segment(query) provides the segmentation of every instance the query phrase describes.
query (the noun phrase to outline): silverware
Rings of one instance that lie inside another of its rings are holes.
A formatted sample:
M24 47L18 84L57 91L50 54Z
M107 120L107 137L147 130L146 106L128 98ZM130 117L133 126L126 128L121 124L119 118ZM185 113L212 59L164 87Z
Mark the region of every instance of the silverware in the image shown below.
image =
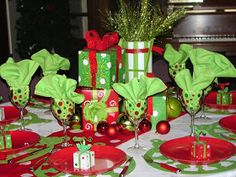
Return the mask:
M228 135L226 135L222 133L220 133L220 137L221 136L226 139L229 140L236 140L236 138L231 137Z
M145 161L149 163L153 163L157 164L161 167L175 173L179 173L183 170L180 169L167 164L155 161L150 157L148 155L144 155L143 157Z
M128 159L125 163L122 171L120 172L119 177L124 177L126 174L130 164L133 158L134 157L132 157L128 158Z

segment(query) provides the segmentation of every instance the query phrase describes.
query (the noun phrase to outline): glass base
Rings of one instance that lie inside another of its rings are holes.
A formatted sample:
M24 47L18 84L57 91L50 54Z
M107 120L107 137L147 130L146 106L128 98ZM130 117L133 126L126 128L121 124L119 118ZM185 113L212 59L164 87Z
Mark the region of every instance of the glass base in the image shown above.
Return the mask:
M131 154L144 154L148 149L145 147L138 145L133 145L135 146L128 147L128 152Z

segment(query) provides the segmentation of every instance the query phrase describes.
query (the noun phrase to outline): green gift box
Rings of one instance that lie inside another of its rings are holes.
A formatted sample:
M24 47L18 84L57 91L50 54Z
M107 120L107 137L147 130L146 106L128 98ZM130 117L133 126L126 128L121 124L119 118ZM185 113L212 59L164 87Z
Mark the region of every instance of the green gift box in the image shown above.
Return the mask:
M112 88L112 84L116 82L123 82L124 80L124 69L123 62L117 59L117 52L118 52L115 48L111 48L103 51L98 51L86 49L83 50L78 52L79 60L79 76L78 78L79 86L96 88L101 89L108 89Z
M167 120L167 110L166 101L167 99L165 94L164 93L160 93L150 97L148 97L147 102L148 100L147 112L147 116L150 120L152 124L152 130L154 131L156 130L156 126L158 122L163 120Z
M3 136L4 135L0 135L0 150L3 149L8 149L12 148L12 142L11 135L10 134L6 134Z
M216 100L217 104L223 105L227 105L232 104L232 93L228 92L228 87L225 87L224 90L218 90L217 96Z

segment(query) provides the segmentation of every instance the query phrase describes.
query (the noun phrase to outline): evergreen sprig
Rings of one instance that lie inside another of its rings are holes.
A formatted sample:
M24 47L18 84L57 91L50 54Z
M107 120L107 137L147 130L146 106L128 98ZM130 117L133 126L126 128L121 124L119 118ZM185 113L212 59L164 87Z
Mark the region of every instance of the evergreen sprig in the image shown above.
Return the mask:
M107 28L112 31L116 31L124 40L129 41L148 41L158 36L165 34L168 30L172 29L173 25L179 20L185 16L185 10L183 9L174 10L174 11L167 15L164 15L159 6L159 5L152 6L149 2L149 0L141 0L140 4L128 4L123 0L119 0L119 4L117 12L108 11L107 9L105 16L105 23Z

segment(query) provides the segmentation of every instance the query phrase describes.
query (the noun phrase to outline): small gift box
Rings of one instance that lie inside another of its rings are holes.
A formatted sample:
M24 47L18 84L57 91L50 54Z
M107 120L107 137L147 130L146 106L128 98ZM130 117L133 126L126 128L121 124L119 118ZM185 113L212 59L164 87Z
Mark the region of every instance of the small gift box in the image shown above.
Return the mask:
M121 47L115 45L119 39L117 33L109 33L103 36L102 40L97 33L97 32L92 30L87 32L85 38L87 42L87 48L83 50L78 52L79 60L79 76L78 78L79 86L96 88L101 89L110 89L113 83L118 82L124 82L124 65L122 59L122 51Z
M193 144L191 148L191 158L192 156L195 160L199 160L210 159L211 155L211 146L205 142L203 141L196 141L194 142L193 143Z
M206 134L206 132L202 130L200 130L195 127L195 132L196 138L191 147L191 152L190 150L191 156L192 158L196 160L201 160L210 159L211 157L211 147L207 142L203 141L200 140L199 137L201 133L204 135Z
M3 134L5 135L0 135L0 150L3 149L8 149L12 148L12 139L10 134Z
M96 127L99 122L102 121L106 121L108 124L115 123L119 115L119 99L117 94L113 89L105 90L96 90L83 88L79 90L77 90L85 96L85 100L82 104L82 127L84 131L96 131Z
M232 93L229 92L228 87L223 88L225 89L219 90L218 91L216 100L217 104L223 105L227 105L232 104Z
M90 151L90 145L85 145L85 143L81 144L76 144L77 147L79 151L74 152L73 155L73 166L75 170L78 169L85 170L89 169L95 165L95 155L94 151Z
M147 102L148 102L147 109L147 118L151 121L152 125L152 130L156 131L156 126L159 121L163 120L167 120L167 114L166 101L167 99L165 94L164 93L160 93L153 96L148 97Z

